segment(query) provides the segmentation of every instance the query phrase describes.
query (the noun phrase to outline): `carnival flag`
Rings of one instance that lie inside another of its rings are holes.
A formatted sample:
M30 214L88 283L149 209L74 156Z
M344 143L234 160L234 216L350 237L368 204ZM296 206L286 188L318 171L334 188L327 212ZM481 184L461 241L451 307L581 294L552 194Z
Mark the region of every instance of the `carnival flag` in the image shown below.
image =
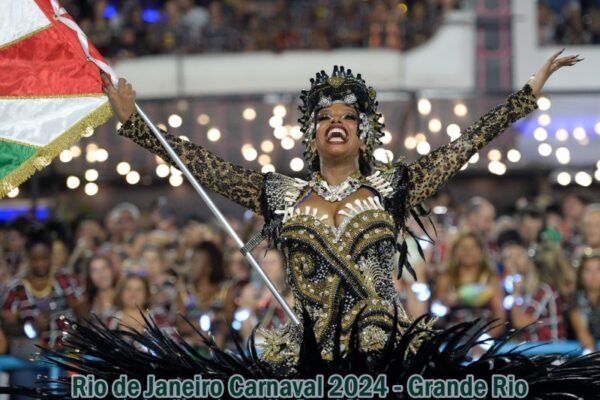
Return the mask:
M110 105L102 89L100 70L115 77L103 58L88 40L82 31L56 0L0 0L0 13L2 22L0 26L0 198L29 178L35 171L44 168L58 155L73 144L84 134L105 122L111 115Z

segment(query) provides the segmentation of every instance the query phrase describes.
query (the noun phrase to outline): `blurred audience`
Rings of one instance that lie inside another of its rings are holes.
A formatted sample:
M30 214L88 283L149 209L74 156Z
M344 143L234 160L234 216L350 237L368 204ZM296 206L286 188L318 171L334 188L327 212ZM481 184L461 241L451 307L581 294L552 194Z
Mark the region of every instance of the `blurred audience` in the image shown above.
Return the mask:
M571 45L600 44L600 4L598 1L580 0L538 0L538 41L540 45Z
M128 58L153 54L172 54L208 52L279 51L294 49L320 49L370 47L404 50L420 45L431 37L445 10L461 7L462 0L380 0L373 2L358 0L297 1L285 0L240 0L224 1L194 0L128 1L121 2L109 1L68 0L63 2L65 7L104 56L112 58Z

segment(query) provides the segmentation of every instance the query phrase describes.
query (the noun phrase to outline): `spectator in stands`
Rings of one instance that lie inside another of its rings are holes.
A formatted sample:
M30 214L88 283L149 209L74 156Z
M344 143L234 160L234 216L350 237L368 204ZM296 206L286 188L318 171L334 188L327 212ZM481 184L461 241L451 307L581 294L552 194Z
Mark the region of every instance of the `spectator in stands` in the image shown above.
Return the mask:
M52 256L52 242L47 232L38 230L29 234L25 245L26 255L26 272L24 277L15 281L8 290L2 309L2 314L8 334L22 338L25 334L30 339L36 338L41 345L60 345L66 317L73 320L76 315L82 316L85 312L85 306L82 296L82 292L73 277L59 270L54 271L51 264Z
M110 329L117 330L141 331L147 326L142 314L153 319L159 328L168 327L167 319L162 310L159 310L150 308L150 292L148 280L144 276L133 274L129 274L122 278L118 284L116 289L115 300L115 312L108 319L107 325Z
M506 318L503 306L503 292L498 278L485 252L485 247L479 235L467 231L459 233L452 245L446 271L441 275L436 283L435 298L449 309L446 322L449 326L460 322L471 321L479 318L489 321L496 318L498 322L489 334L500 335L504 329L502 325Z
M569 319L574 330L577 338L584 348L594 351L598 349L596 345L600 340L600 251L590 251L581 257L577 273L577 290L571 297L570 302Z
M177 300L177 306L181 314L198 329L206 331L210 330L218 344L223 345L229 336L229 332L235 308L233 293L230 282L226 278L222 253L213 242L204 241L194 247L190 265L188 287L179 287L180 293ZM181 319L177 319L177 328L184 339L197 346L201 344L200 339L189 324Z
M517 230L520 236L520 239L523 244L529 247L533 247L539 242L541 233L544 227L544 218L542 213L536 208L532 206L527 206L517 212Z
M115 287L118 280L118 275L110 258L104 255L97 254L90 258L87 264L85 272L86 304L89 311L99 317L101 321L107 322L114 309L115 291Z
M564 302L558 290L556 279L552 279L548 269L545 252L550 251L546 246L542 246L534 258L529 257L527 248L517 242L505 243L502 249L502 262L511 275L507 276L513 287L512 297L513 301L510 313L510 320L513 327L521 330L518 335L519 339L534 341L565 340L566 336L565 324L563 316L564 308Z
M586 208L581 220L581 230L583 242L576 252L576 256L581 256L581 254L589 250L600 251L600 203L593 203Z

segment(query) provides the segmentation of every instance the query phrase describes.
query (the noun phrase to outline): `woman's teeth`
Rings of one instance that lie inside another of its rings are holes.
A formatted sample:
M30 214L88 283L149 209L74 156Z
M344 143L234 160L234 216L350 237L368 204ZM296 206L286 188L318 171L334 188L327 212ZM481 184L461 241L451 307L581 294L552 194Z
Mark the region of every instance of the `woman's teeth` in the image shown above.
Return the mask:
M327 141L330 143L345 143L346 141L347 135L345 131L343 129L339 128L332 128L328 133L327 137Z

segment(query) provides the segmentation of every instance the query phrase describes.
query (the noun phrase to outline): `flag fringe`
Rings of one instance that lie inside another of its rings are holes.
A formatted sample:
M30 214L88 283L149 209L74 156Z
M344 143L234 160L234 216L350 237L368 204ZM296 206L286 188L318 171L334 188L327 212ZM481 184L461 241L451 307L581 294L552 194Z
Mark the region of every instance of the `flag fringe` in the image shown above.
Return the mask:
M78 141L88 127L94 128L106 122L112 115L111 104L107 102L81 119L49 144L41 148L33 155L17 168L2 179L0 183L0 198L4 197L12 190L17 187L29 178L37 171L41 170L47 166L64 150L68 148Z

